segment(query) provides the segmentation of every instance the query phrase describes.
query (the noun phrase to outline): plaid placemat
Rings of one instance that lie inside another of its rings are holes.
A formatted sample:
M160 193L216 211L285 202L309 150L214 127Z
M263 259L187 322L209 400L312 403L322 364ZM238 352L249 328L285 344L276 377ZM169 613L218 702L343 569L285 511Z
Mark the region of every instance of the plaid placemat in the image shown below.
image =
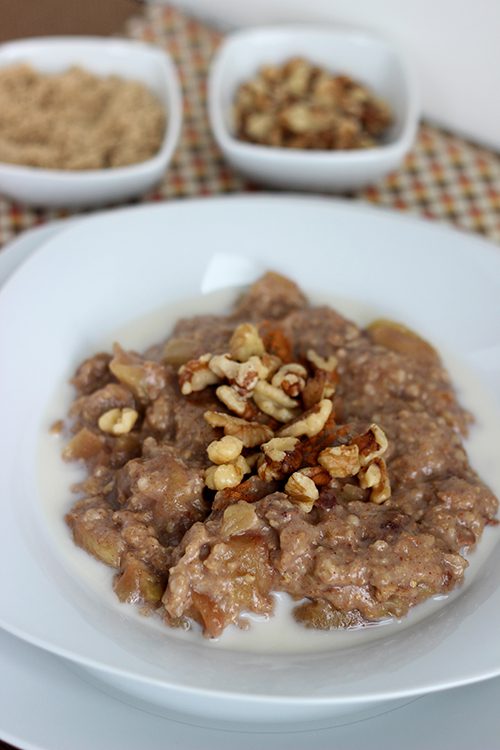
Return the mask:
M354 195L354 199L375 203L450 222L462 228L480 233L500 244L500 155L478 147L459 138L427 124L422 124L414 148L401 168L378 183ZM127 36L156 44L168 50L177 64L184 95L184 124L182 136L174 158L160 186L143 197L140 202L157 201L190 196L216 194L254 189L225 164L211 135L206 112L206 79L210 60L222 37L220 33L170 7L146 5L142 15L131 20L126 31ZM0 247L24 229L68 215L68 211L34 210L0 198Z

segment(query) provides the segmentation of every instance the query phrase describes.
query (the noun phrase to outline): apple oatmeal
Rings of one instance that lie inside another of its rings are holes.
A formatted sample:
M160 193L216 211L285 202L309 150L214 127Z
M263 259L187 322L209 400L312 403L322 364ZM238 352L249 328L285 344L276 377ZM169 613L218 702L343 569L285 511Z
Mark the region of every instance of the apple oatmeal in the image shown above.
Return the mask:
M486 524L494 524L498 501L470 466L463 444L472 418L460 405L435 349L408 328L382 319L362 329L329 307L313 307L293 281L268 272L240 298L229 315L202 315L179 320L168 339L139 355L115 345L112 353L100 352L80 364L72 381L77 394L62 428L68 438L63 458L85 464L87 477L73 488L78 497L66 517L76 544L115 570L113 589L120 600L138 604L144 612L156 611L169 626L186 627L198 621L207 637L218 637L230 623L246 627L245 613L272 615L275 591L288 593L296 602L294 617L306 627L322 629L355 627L406 614L411 607L430 597L447 593L462 582L468 564L464 555L477 544Z

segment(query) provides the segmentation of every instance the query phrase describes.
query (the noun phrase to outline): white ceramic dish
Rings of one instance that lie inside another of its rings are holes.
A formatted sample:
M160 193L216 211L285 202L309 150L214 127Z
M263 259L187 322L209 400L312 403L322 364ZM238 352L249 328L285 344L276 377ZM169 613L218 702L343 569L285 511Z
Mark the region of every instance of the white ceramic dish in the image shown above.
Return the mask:
M254 750L255 734L227 732L220 727L210 730L167 720L151 706L139 706L130 698L125 702L117 700L81 679L67 667L67 662L0 631L0 655L3 689L0 704L0 738L26 750L54 750L61 747L70 747L74 750L135 750L147 740L148 750L197 750L202 746L207 750L230 750L237 745L240 750ZM324 730L298 733L287 730L259 736L259 741L278 750L302 750L306 746L316 750L330 750L335 746L348 750L369 746L374 750L419 750L423 747L433 747L438 741L440 749L469 750L473 746L488 748L496 747L500 726L497 708L500 697L500 677L487 682L426 697L367 721L343 724ZM61 221L25 232L0 253L0 285L4 283L12 271L51 236L61 231L69 222ZM408 731L417 726L419 731Z
M12 573L4 577L0 605L0 624L12 633L72 661L108 687L173 712L196 715L199 721L331 722L346 714L377 711L421 694L477 681L500 674L500 646L496 627L500 605L498 530L490 530L480 547L485 552L470 569L466 586L447 602L404 624L379 630L378 639L361 638L307 652L307 642L293 653L255 653L183 638L150 620L142 619L113 599L109 588L94 588L90 574L94 561L73 546L64 528L56 495L41 494L36 468L38 441L48 422L47 407L55 386L70 373L77 362L125 323L169 302L176 302L221 285L249 280L269 264L296 277L307 288L339 298L361 299L376 312L406 321L449 351L459 352L496 394L485 420L498 425L500 353L498 334L500 261L499 250L479 239L405 217L365 207L323 200L263 196L197 201L117 211L77 222L51 239L13 275L0 294L0 331L2 435L2 470L0 477L3 523L9 530L0 547L0 565ZM481 471L498 492L500 484L494 443L482 455ZM171 253L164 252L166 235Z
M254 734L202 728L168 720L154 713L154 709L122 702L88 684L72 672L62 660L0 632L0 652L3 690L0 705L0 737L23 750L59 750L64 747L73 750L134 750L143 746L151 750L228 750L255 750L256 745L275 750L331 750L338 747L344 750L360 750L368 747L372 750L420 750L426 748L445 750L468 750L472 747L496 750L500 731L498 708L500 697L500 678L477 685L422 698L404 707L369 720L323 730L297 733L292 731Z
M225 157L233 167L257 182L288 189L343 191L358 189L379 179L398 165L414 143L419 111L416 77L406 56L382 39L367 33L336 28L335 27L293 26L263 28L237 32L228 36L219 49L212 64L209 77L209 117L214 136ZM240 141L235 137L232 119L232 106L237 87L254 76L261 65L281 63L294 56L302 56L334 72L344 72L367 84L391 105L396 119L385 144L373 148L348 151L307 151L261 146Z
M160 181L171 159L180 134L182 119L182 99L175 67L169 56L162 50L140 42L114 39L78 37L30 38L0 45L0 68L24 62L45 73L56 73L74 65L80 65L96 75L104 76L114 74L143 83L154 92L165 109L167 118L165 134L159 152L152 158L138 164L110 169L74 171L55 170L0 163L0 193L24 203L47 207L58 206L93 206L129 199L140 195Z

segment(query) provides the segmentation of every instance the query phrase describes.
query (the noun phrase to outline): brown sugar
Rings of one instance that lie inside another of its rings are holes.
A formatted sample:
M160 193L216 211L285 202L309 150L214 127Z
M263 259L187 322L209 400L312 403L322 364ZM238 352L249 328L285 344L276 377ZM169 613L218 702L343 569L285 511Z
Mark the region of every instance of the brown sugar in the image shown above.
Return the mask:
M98 77L79 67L73 67L61 73L51 75L39 73L28 65L20 64L0 70L0 162L51 169L84 170L120 167L144 161L152 157L160 148L165 129L165 112L159 101L142 83L123 79L117 76Z

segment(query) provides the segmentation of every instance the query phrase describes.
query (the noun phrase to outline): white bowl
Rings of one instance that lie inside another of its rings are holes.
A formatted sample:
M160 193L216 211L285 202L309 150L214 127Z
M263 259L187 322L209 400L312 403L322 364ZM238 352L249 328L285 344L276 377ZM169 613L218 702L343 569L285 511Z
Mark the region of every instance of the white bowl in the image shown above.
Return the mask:
M402 53L380 38L359 31L309 26L287 26L255 29L235 33L227 37L214 59L209 76L209 117L214 136L226 159L236 169L257 182L288 189L345 191L357 189L374 182L398 166L413 144L418 120L418 101L416 81L411 65ZM281 63L294 56L302 56L334 72L345 73L365 83L390 104L394 113L395 121L384 144L372 148L343 151L311 151L255 145L238 140L234 134L232 111L233 100L238 86L254 76L261 65Z
M85 37L55 37L51 38L36 38L10 42L0 46L0 67L26 62L42 73L55 73L66 69L72 65L78 65L99 76L114 74L143 83L157 96L166 111L166 130L158 153L148 160L128 166L107 169L72 171L47 169L0 163L0 193L24 203L45 207L93 206L129 199L140 195L160 181L171 159L181 131L182 115L182 100L175 67L169 56L163 51L141 42L113 39Z
M106 213L73 222L44 244L8 280L0 294L0 336L2 430L0 434L0 508L2 517L0 627L67 659L109 689L161 711L190 714L203 723L218 720L290 724L313 721L333 724L347 714L374 712L423 694L500 675L498 620L500 609L500 527L488 528L466 574L464 586L447 599L419 605L405 621L347 633L314 633L300 630L298 643L286 642L282 620L254 623L248 634L229 630L217 644L164 626L158 617L142 618L132 606L120 604L111 589L112 571L75 546L62 517L71 503L69 485L74 475L61 474L60 441L48 434L48 426L65 411L65 404L53 400L82 358L119 338L125 347L141 348L162 338L171 322L164 303L175 306L175 317L194 312L185 302L203 293L250 282L271 264L346 312L362 323L379 316L402 320L431 339L444 352L457 353L461 367L447 357L464 404L481 418L468 446L474 467L500 493L497 431L500 417L500 257L496 248L481 239L371 207L321 199L251 196L149 205ZM142 318L159 309L160 316ZM143 318L143 326L129 325Z

